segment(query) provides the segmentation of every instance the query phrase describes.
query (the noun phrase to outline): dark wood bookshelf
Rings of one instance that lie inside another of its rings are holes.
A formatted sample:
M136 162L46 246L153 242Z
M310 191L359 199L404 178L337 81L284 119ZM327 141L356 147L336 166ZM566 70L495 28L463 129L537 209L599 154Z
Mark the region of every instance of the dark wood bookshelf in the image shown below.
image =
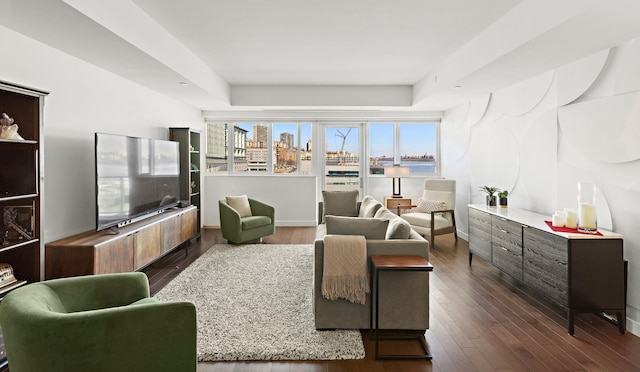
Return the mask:
M49 93L39 90L0 81L0 113L5 113L13 119L18 128L18 134L24 139L8 139L0 138L0 157L2 161L2 172L0 178L0 209L3 217L0 221L0 262L11 265L16 281L0 288L0 300L9 292L25 284L43 280L43 258L41 207L40 197L42 192L42 184L40 174L40 165L42 157L43 114L44 97ZM7 364L3 340L0 333L0 369ZM12 214L16 213L13 218L5 218L5 214Z

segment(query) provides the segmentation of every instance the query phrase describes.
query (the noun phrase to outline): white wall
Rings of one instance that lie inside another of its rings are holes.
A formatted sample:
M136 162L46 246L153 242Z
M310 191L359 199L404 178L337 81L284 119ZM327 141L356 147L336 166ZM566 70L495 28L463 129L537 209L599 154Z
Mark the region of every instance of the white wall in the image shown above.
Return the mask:
M611 49L599 52L588 57L493 93L482 96L446 112L441 128L441 139L443 176L457 180L457 227L466 234L468 219L467 203L482 203L484 197L477 189L484 184L510 190L509 206L522 208L550 215L556 210L576 206L577 182L595 182L599 190L597 203L599 227L623 234L625 257L629 262L627 325L631 332L640 334L640 216L640 84L640 38Z
M139 85L0 26L0 38L5 55L0 61L0 79L17 84L24 85L51 92L45 99L44 118L44 149L45 161L41 168L44 178L43 202L44 218L44 241L47 242L95 228L94 131L160 139L168 139L168 126L188 126L199 129L203 129L203 120L200 110L184 105Z
M276 207L276 226L314 226L318 223L317 218L317 204L322 198L322 192L321 177L311 176L268 176L264 175L254 176L239 175L235 176L223 175L206 175L204 178L203 203L207 208L203 215L203 226L208 227L220 227L218 200L227 196L247 194L251 197L264 201ZM367 182L368 189L363 194L368 194L381 201L392 193L391 179L382 177L370 177ZM424 178L401 179L402 184L401 188L403 196L411 198L415 201L421 196L424 184Z
M203 215L203 226L208 227L220 227L218 201L226 197L245 194L253 198L275 207L276 226L314 226L317 220L316 183L316 176L246 176L242 175L236 176L229 175L217 176L210 175L204 177L203 202L208 207Z

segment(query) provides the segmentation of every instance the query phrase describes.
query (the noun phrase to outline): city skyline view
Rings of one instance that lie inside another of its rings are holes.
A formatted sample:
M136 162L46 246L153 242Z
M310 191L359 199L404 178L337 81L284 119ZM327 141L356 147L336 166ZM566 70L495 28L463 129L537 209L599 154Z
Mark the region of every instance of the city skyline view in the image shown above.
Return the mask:
M437 169L437 144L436 137L438 124L427 122L416 123L406 122L372 122L365 125L345 123L344 125L318 124L321 128L319 133L314 133L310 122L238 122L228 123L209 124L210 140L207 145L207 171L225 171L230 167L226 155L232 153L232 172L265 172L275 174L310 174L314 173L311 150L323 149L324 154L319 154L324 164L323 169L316 170L328 176L337 187L354 187L361 166L366 166L366 173L374 175L383 174L383 168L397 164L409 166L411 174L435 174ZM230 125L234 127L232 142L233 148L226 149L226 128ZM323 141L323 146L314 146L313 135L318 135L317 141ZM362 138L362 142L367 144L366 148L359 149L360 140L365 132L368 138Z
M426 155L436 156L436 125L432 123L423 123L428 125L417 125L413 123L400 123L401 132L399 153L401 157L416 157ZM393 158L394 152L394 142L389 140L394 137L393 123L369 123L369 156L375 158L384 156ZM342 137L338 131L346 134L348 126L342 127L326 127L325 136L326 152L338 152L342 146ZM298 140L298 123L274 122L272 126L272 141L278 141L282 133L292 133L297 144ZM355 127L347 137L344 144L344 151L358 155L359 128ZM312 139L311 123L299 123L307 125L300 125L300 146L304 149L307 142ZM253 139L253 127L259 123L251 122L238 122L237 126L247 131L247 139Z

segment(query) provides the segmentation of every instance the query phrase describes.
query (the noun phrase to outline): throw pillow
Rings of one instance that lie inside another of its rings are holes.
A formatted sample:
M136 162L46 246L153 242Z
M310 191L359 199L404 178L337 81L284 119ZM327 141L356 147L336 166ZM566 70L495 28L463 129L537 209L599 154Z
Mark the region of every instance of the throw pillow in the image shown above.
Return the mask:
M367 216L364 215L365 211L371 203L372 203L376 200L373 197L369 195L365 195L362 199L358 215L358 217L367 217ZM373 216L368 216L368 217L372 217Z
M426 213L429 213L433 211L441 211L445 209L445 203L444 201L434 200L427 200L420 198L417 203L417 207L418 211Z
M358 190L354 190L350 191L322 191L323 197L323 217L329 215L354 217L358 215L357 207L359 194Z
M385 219L391 219L397 217L397 215L392 212L387 208L386 207L382 207L375 213L374 218Z
M410 235L411 231L411 227L409 223L401 218L396 216L395 218L389 220L389 225L388 225L385 237L386 240L393 239L408 239Z
M326 215L326 233L332 235L363 235L367 239L383 240L385 238L389 220L370 218L350 217Z
M238 212L241 217L245 217L252 216L252 214L249 202L247 195L243 195L239 196L227 196L226 199L227 203L235 210Z
M452 209L455 204L455 196L453 192L447 191L424 190L421 198L424 200L433 200L444 201L445 205L444 209Z
M369 218L373 218L375 214L379 209L383 207L382 203L374 199L365 203L363 198L363 201L360 207L359 217Z

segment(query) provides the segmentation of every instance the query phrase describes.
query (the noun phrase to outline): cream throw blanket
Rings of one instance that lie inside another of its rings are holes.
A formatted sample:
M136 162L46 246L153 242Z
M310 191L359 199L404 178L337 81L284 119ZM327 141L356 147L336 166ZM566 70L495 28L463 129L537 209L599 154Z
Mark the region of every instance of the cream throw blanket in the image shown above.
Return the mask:
M368 272L366 242L364 236L356 235L326 235L324 238L324 268L322 282L322 296L331 300L342 298L354 303L366 304L366 296L370 291Z

